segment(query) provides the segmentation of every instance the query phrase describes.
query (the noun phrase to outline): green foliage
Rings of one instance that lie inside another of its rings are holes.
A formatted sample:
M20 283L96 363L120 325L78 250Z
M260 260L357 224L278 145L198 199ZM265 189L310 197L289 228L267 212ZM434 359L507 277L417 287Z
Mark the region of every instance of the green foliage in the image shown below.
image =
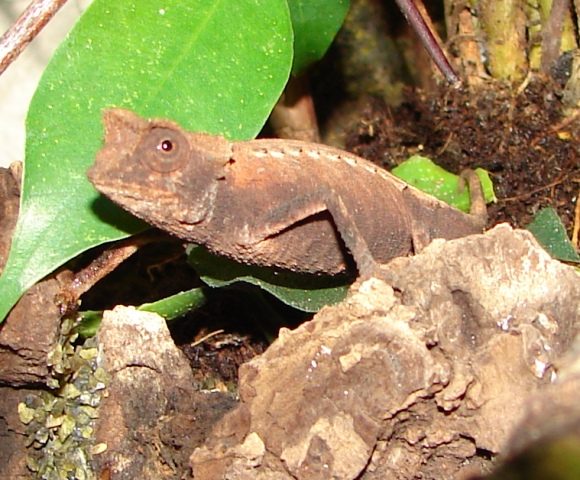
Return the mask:
M296 50L294 70L303 69L324 54L341 24L350 2L344 0L321 0L304 4L291 0L292 19L287 0L256 0L252 2L189 1L167 0L161 5L150 0L132 3L109 0L95 0L59 48L45 71L31 104L27 119L26 153L20 215L7 265L0 279L0 322L27 288L65 262L91 247L122 238L145 228L143 224L96 194L84 175L102 141L101 113L104 108L115 106L128 108L145 117L169 117L188 129L223 135L233 140L252 138L259 132L287 82Z
M202 288L195 288L190 290L182 292L176 294L158 301L144 304L138 307L138 310L157 313L168 321L170 321L184 315L189 311L193 310L200 307L204 303L206 298Z
M288 305L306 312L316 312L324 306L340 302L345 298L348 287L348 279L344 277L334 277L302 274L286 271L278 271L274 269L241 264L225 258L215 256L198 246L192 246L189 255L189 263L193 265L202 280L211 287L223 287L239 282L243 282L256 285L270 293Z
M202 288L195 288L190 290L178 293L155 302L140 305L136 310L156 313L161 316L166 320L170 322L201 306L205 302L206 298ZM102 321L102 311L85 311L80 312L81 318L77 325L74 327L74 331L83 337L88 338L95 335Z
M468 189L464 189L460 192L458 187L459 177L443 169L428 158L419 156L413 156L392 170L392 173L406 182L431 195L465 212L469 212L470 206L470 195ZM496 198L493 189L493 185L488 173L482 169L476 169L475 171L481 182L486 203L495 202Z
M350 6L350 0L288 0L289 7L294 31L294 61L292 71L293 75L298 75L324 55L342 24Z
M291 69L293 34L286 0L256 0L252 2L221 2L217 0L166 0L162 6L149 0L138 2L120 2L112 0L95 0L57 51L46 69L30 106L27 121L26 153L20 215L8 263L0 280L0 319L4 317L27 288L65 262L91 247L135 233L144 226L99 196L87 180L85 174L102 142L101 112L105 107L118 106L129 108L146 117L170 117L189 129L223 134L232 139L250 139L258 133L285 85Z
M565 227L554 208L548 207L537 212L533 220L526 228L532 233L543 248L553 257L559 260L572 263L580 263L580 256L568 238Z

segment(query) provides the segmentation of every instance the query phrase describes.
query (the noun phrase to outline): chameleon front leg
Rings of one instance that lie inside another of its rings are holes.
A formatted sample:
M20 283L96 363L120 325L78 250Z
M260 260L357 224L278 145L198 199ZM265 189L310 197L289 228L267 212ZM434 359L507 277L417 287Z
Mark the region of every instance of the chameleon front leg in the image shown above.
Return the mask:
M256 219L255 225L260 225L255 228L246 227L239 239L239 243L243 245L254 245L270 237L280 234L294 225L319 213L328 211L341 238L354 259L359 275L363 278L369 278L377 275L380 267L372 255L366 241L340 196L331 190L323 189L315 192L297 197L273 209L264 215Z

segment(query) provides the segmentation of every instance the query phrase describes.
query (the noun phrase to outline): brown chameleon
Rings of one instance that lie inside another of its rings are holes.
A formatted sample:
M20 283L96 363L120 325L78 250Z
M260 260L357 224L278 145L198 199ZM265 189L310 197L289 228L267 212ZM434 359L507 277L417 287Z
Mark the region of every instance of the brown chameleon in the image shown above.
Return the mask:
M299 272L329 274L352 273L354 266L362 276L371 276L378 263L420 251L435 238L451 239L482 232L487 218L480 182L474 174L468 175L472 199L471 214L466 214L416 189L377 166L353 154L323 145L291 140L271 139L231 142L220 136L185 131L170 120L146 120L127 110L113 109L104 112L105 142L87 176L98 191L139 218L186 241L202 245L216 254L249 264L277 267Z

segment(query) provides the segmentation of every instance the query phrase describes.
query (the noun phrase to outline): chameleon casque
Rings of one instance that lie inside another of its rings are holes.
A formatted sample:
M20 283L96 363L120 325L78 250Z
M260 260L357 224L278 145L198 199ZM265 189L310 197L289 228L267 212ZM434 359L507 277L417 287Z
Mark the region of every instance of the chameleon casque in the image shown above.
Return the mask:
M475 175L468 176L472 198L471 214L466 214L407 184L376 165L350 153L323 145L283 139L267 139L231 142L220 136L185 131L170 120L146 120L127 110L111 109L104 112L105 142L88 174L90 180L99 192L139 218L186 241L202 245L214 253L248 264L277 267L299 272L327 274L354 273L355 266L361 276L370 276L377 265L396 257L418 252L436 238L451 239L482 232L487 218L480 182Z

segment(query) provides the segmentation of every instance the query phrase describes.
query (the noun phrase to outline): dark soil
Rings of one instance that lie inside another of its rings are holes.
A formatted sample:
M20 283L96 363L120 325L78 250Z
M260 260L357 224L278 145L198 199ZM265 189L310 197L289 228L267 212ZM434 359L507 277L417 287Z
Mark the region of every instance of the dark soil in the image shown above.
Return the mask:
M561 118L563 108L558 95L553 93L559 88L550 81L533 81L520 95L500 84L479 92L449 89L431 94L407 91L400 107L390 108L379 100L372 101L363 113L360 122L348 136L346 142L347 149L391 169L413 154L419 153L430 158L446 169L457 172L466 167L482 167L490 172L499 202L489 206L490 226L505 221L518 228L527 225L538 210L545 206L555 207L570 233L574 223L574 212L578 189L579 147L577 142L579 126L576 116L565 119Z
M260 300L264 294L257 289L238 287L215 289L205 287L206 304L173 323L170 328L176 344L181 346L190 361L195 376L205 390L233 391L237 382L238 366L264 351L268 344L266 337L273 338L279 325L268 327ZM188 264L184 247L181 242L168 236L166 241L147 245L143 247L82 297L83 310L100 310L112 308L116 305L137 305L158 300L185 290L204 287L194 269ZM280 309L297 315L286 307L279 305ZM305 317L298 314L297 322Z

